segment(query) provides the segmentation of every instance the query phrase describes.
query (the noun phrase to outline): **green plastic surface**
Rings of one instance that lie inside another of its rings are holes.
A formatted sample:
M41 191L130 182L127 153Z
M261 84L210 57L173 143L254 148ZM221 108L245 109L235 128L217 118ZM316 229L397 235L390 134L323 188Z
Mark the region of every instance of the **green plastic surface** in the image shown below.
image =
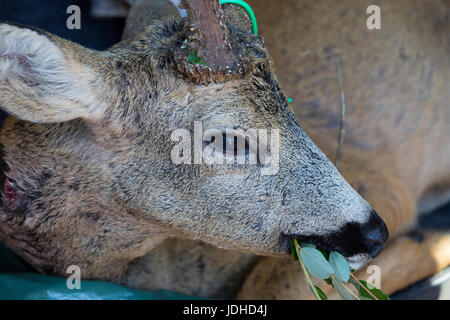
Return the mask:
M62 277L43 275L34 272L32 268L10 250L0 243L0 300L159 300L166 299L171 300L200 299L198 298L163 290L151 291L147 291L128 288L123 286L108 282L99 281L81 280L81 289L68 290L67 285L67 279Z

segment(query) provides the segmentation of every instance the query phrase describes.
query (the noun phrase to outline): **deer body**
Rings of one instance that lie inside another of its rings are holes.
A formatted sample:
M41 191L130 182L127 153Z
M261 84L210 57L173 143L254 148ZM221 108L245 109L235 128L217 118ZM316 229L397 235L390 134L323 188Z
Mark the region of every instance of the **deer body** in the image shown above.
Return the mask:
M316 39L325 29L334 30L325 18L320 18L321 8L307 1L286 1L286 11L281 11L287 29L265 29L276 10L265 10L271 1L255 1L254 7L283 86L298 106L295 111L306 131L332 160L336 149L339 106L339 91L334 59L342 59L349 110L341 170L354 189L349 186L298 125L274 76L263 45L257 37L235 30L230 33L231 53L227 60L232 65L237 58L247 74L224 77L219 64L211 77L202 73L182 76L191 66L177 67L176 53L187 36L183 24L177 20L155 25L136 35L128 21L127 40L104 52L94 52L43 32L4 24L0 25L0 35L4 44L0 49L0 106L13 115L3 126L0 139L5 157L5 195L0 217L0 239L42 272L64 275L69 264L80 265L83 278L104 279L144 289L167 289L205 297L228 298L300 298L308 296L295 264L285 258L259 257L289 255L288 237L297 236L326 248L339 250L359 266L378 254L387 235L383 223L355 189L379 212L393 235L412 223L417 202L434 184L445 186L450 177L448 138L450 121L448 80L449 44L444 32L428 37L431 23L439 30L448 28L448 20L422 19L422 37L430 43L421 56L416 42L387 37L400 51L405 68L395 69L399 61L390 59L380 62L372 47L354 49L351 44L358 42L359 36L342 40L328 32L329 39ZM202 120L206 127L280 127L283 133L279 175L272 177L260 176L257 171L241 174L232 174L208 167L179 167L170 162L170 133L177 128L189 128L195 120ZM330 3L327 8L336 14L356 14L358 7L345 3ZM313 21L320 21L308 41L296 30L312 28ZM299 47L278 44L282 33ZM443 12L447 2L440 2L430 11ZM433 168L424 167L424 157L433 157ZM146 16L144 0L134 5ZM429 85L422 89L417 79L429 80ZM248 45L238 53L236 43ZM378 52L389 46L379 41ZM361 23L362 16L345 22ZM375 239L366 238L366 232L377 235ZM423 2L417 1L413 3L422 9ZM289 287L298 280L299 288ZM391 21L387 15L384 27ZM355 29L350 23L344 28Z

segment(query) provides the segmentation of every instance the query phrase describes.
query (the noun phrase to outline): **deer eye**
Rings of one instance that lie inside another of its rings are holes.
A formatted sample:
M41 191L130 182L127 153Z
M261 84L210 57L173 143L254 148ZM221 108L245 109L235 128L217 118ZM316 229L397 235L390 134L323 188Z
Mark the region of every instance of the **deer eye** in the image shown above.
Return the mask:
M225 152L233 150L234 153L236 153L238 149L238 140L236 136L228 136L225 134L224 133L222 137L223 145L223 151Z
M221 141L214 142L217 149L222 150L224 154L226 154L229 156L233 156L237 157L241 156L248 157L251 151L249 144L249 139L241 134L234 132L222 132L222 137Z
M205 147L209 147L213 146L214 148L213 154L222 153L227 164L233 163L238 164L252 164L256 163L257 155L256 139L252 139L247 135L238 130L224 130L222 131L212 131L207 133L203 145ZM255 143L250 143L251 140ZM208 152L212 152L209 149Z

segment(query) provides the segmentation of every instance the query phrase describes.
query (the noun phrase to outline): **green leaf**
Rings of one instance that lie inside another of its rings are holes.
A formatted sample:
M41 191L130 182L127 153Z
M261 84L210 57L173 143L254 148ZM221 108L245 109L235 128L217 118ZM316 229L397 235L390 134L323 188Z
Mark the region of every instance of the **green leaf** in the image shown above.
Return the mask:
M363 280L359 280L360 284L364 286L367 289L379 300L390 300L390 297L381 290L377 288ZM359 295L364 298L372 300L374 300L373 297L369 294L360 286L359 289Z
M355 298L350 294L347 291L343 285L341 280L337 279L339 278L332 278L333 286L337 291L341 298L345 300L355 300Z
M328 262L323 256L321 252L314 248L302 248L300 251L300 257L309 272L314 276L321 279L325 279L329 278L334 269L331 266Z
M328 284L328 285L333 286L332 279L330 278L326 279L323 280Z
M311 248L315 248L317 247L313 244L304 242L300 242L300 246L303 248L308 248L306 247Z
M291 251L292 255L293 261L298 261L299 259L295 245L293 240L290 240Z
M317 248L322 254L327 261L329 260L329 253L324 250L325 249Z
M202 59L196 55L196 54L192 49L189 54L186 58L189 63L194 64L205 64L203 60L204 59Z
M333 251L332 253L331 251L329 258L329 262L333 268L334 269L334 273L338 279L342 281L343 282L348 282L348 281L350 277L350 267L346 259L339 253L335 251Z
M325 293L318 287L314 285L314 287L319 296L318 298L321 300L328 300L328 299ZM314 291L310 285L311 292L312 291L314 294Z

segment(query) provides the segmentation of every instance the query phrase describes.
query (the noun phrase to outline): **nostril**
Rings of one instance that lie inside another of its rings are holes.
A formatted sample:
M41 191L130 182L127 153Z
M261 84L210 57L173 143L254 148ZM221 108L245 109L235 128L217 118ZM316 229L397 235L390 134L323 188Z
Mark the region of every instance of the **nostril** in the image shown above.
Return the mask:
M387 227L383 221L373 209L371 215L369 221L361 226L361 241L365 248L368 253L374 258L380 253L384 246L388 238L389 233Z
M366 250L370 255L373 259L374 258L380 253L384 246L384 242L382 242L378 236L374 237L366 237L362 240L362 244L365 246Z

